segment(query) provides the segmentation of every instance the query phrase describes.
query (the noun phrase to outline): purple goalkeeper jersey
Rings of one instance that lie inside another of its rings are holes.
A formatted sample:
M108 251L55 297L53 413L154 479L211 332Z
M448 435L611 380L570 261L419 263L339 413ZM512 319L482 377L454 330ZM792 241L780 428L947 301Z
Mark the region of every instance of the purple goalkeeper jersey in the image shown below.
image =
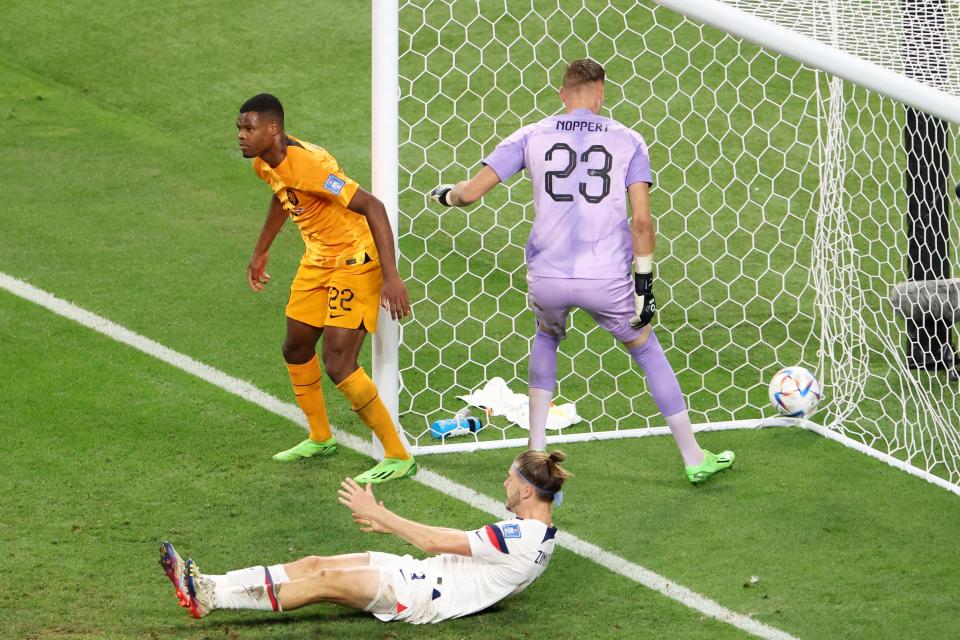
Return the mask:
M502 183L526 167L533 183L535 218L526 249L528 273L541 277L598 279L616 278L629 273L633 253L629 221L627 217L627 186L639 182L652 183L647 145L640 135L614 120L598 115L587 109L576 109L570 113L552 116L520 129L500 143L483 162L496 172Z

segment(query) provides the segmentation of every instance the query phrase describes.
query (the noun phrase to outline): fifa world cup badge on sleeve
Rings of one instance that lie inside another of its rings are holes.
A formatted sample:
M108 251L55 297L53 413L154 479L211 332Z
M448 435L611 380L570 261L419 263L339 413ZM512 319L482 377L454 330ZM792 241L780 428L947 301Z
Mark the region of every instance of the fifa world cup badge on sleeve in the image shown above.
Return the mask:
M331 173L327 178L324 184L325 189L334 195L339 195L346 182Z

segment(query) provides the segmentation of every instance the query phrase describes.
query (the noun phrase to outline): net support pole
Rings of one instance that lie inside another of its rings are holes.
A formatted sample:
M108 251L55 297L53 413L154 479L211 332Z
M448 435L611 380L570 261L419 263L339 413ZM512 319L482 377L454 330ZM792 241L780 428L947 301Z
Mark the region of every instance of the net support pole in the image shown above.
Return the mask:
M944 121L908 105L904 130L904 143L907 160L905 183L907 202L907 277L914 281L950 279L950 204L948 198L949 156L947 146L948 129ZM947 3L943 0L903 0L903 54L906 76L933 87L941 86L948 80L946 19ZM929 316L920 321L907 317L907 361L912 368L951 369L954 365L954 349L951 336L951 325L947 319Z
M379 0L371 3L372 17L371 62L372 68L372 146L371 153L372 175L372 193L384 203L395 241L398 237L398 92L399 84L398 57L399 45L398 0ZM399 427L399 323L381 308L379 314L377 331L373 336L373 380L383 401L395 424ZM383 450L378 439L373 435L374 457L383 458ZM399 434L406 444L402 429Z

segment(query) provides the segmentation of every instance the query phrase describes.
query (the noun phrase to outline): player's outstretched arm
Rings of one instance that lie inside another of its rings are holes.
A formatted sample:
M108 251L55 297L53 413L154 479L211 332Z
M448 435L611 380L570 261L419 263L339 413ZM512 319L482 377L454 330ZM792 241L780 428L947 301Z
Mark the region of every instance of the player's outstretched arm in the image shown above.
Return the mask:
M358 187L348 206L349 209L366 217L379 256L383 278L383 284L381 292L381 304L395 320L405 317L411 312L408 292L398 272L397 267L394 238L383 203L373 195Z
M635 304L635 314L630 321L631 325L638 328L645 326L651 322L655 314L656 304L652 289L653 278L652 269L655 244L655 232L649 204L649 185L645 182L638 182L630 185L628 189L631 211L631 229L634 258Z
M453 185L442 185L435 188L430 192L429 197L443 206L468 206L478 200L501 181L498 175L490 166L485 166L472 178Z
M255 293L261 291L271 278L266 271L269 256L269 250L274 240L288 217L278 198L273 195L266 219L247 269L248 284Z
M382 501L377 501L372 491L372 485L368 484L365 489L361 487L351 478L347 478L342 483L338 493L338 501L352 511L354 520L360 525L362 531L394 534L430 554L449 553L467 556L472 556L467 532L461 530L430 526L400 517L385 507Z

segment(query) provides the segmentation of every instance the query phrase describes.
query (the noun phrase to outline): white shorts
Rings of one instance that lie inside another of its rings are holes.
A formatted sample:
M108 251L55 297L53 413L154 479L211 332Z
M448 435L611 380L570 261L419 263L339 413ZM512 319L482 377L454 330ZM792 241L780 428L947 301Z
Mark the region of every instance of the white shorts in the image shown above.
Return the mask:
M438 582L438 577L430 574L425 562L408 555L400 556L393 554L369 551L370 566L378 569L380 574L379 585L377 594L365 610L369 612L382 621L403 621L413 624L437 622L442 619L433 605L435 588Z

